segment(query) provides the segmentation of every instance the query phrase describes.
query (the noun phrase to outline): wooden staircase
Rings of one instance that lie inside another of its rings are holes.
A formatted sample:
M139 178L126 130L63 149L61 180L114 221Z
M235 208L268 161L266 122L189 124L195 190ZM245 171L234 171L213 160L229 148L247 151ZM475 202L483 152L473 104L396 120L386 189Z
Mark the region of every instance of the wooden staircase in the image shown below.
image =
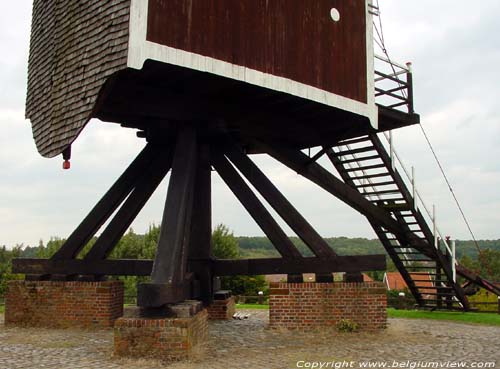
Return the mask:
M372 203L388 212L401 226L401 233L395 235L374 221L370 221L371 225L415 298L419 307L431 309L451 309L468 310L469 305L463 289L456 281L456 271L452 261L452 251L446 241L438 238L435 229L431 230L420 210L416 207L414 191L410 192L402 177L395 168L394 162L377 135L373 133L368 135L339 142L336 146L323 149L346 184L355 189Z

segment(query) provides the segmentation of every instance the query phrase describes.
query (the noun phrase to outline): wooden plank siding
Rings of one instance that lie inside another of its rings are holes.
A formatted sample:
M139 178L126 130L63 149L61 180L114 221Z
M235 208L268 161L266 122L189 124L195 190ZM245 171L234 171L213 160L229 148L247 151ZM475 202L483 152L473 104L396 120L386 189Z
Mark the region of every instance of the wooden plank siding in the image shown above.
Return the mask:
M365 0L317 0L313 1L293 0L210 0L202 1L180 0L149 0L147 34L147 40L177 49L209 57L276 76L283 77L345 97L367 103L367 73ZM341 13L341 21L335 22L330 18L330 11L334 7Z
M74 141L92 117L147 131L161 127L167 131L172 122L202 121L207 131L213 131L223 123L224 129L235 133L249 152L260 152L255 143L264 136L268 141L278 140L286 145L298 148L326 145L379 128L377 111L373 95L372 64L371 16L367 11L368 0L115 0L107 1L33 0L33 11L26 107L26 116L31 122L37 150L45 157L53 157L61 153ZM387 125L383 116L380 128L395 127L412 123L400 123L402 117L394 116ZM329 16L332 8L339 10L340 19L337 23Z
M26 117L31 120L35 142L38 150L43 156L52 157L61 153L75 139L91 117L99 91L107 78L117 71L126 67L128 50L130 0L102 1L98 0L78 1L58 1L34 0L28 74L28 85L26 105Z

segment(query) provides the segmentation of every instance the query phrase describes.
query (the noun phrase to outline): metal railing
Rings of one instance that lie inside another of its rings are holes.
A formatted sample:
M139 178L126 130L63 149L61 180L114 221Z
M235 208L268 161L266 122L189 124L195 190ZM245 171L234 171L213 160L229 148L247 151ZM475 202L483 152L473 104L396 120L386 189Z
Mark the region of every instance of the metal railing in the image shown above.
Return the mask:
M422 214L425 220L430 224L432 224L432 231L434 238L434 247L437 249L441 249L443 245L445 253L450 257L453 276L453 281L456 282L456 256L455 241L450 241L448 237L444 237L437 225L436 208L434 204L431 211L424 201L416 186L415 171L413 166L411 172L407 169L394 147L394 141L392 136L392 132L384 132L383 134L389 146L389 150L392 168L397 170L398 166L401 169L405 176L402 176L404 182L408 181L407 185L412 190L415 211L418 211L420 204L424 211Z
M431 211L424 201L416 185L415 172L414 167L410 172L406 167L395 149L392 132L384 132L383 135L387 141L392 170L404 173L401 177L411 192L413 197L413 207L417 213L420 205L424 210L422 215L427 223L432 225L432 233L434 237L433 242L435 248L443 251L451 259L452 277L454 282L456 282L456 261L455 242L443 236L437 224L436 208L433 204ZM366 177L367 172L362 168L357 160L353 160L345 165L352 170L356 169ZM365 187L375 191L378 184L370 179L365 179ZM348 151L352 151L355 149L349 144L345 145ZM354 159L358 159L358 154L349 154ZM380 199L380 195L369 195Z
M388 108L395 109L409 113L414 113L413 98L413 84L411 67L411 63L407 63L406 66L396 63L386 57L375 55L375 96L377 104Z

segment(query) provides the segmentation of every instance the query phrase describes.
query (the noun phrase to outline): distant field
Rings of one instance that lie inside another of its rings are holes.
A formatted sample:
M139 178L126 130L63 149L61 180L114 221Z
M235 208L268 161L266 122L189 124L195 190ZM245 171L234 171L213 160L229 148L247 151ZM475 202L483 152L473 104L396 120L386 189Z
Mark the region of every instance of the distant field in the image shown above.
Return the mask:
M426 311L404 310L399 310L390 308L387 309L388 317L393 318L425 319L442 320L455 321L462 322L479 324L496 325L500 326L500 314L491 313L457 312L450 312L438 311L430 312Z

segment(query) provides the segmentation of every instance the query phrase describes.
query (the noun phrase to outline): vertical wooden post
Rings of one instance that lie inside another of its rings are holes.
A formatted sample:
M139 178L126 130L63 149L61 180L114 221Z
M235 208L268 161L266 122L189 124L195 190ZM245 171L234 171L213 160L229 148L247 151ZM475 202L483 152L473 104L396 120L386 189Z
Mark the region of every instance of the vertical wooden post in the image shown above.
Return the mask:
M195 186L191 226L190 233L190 240L188 262L199 260L206 261L201 269L197 271L200 285L200 294L199 298L207 305L212 302L214 293L212 280L213 276L208 262L212 255L212 245L211 241L212 227L211 179L210 150L209 144L203 144L200 147L195 178Z
M185 281L187 269L187 244L189 237L197 154L197 140L195 127L186 126L179 129L176 142L173 161L172 172L168 188L157 251L155 257L151 277L152 283L139 285L138 292L138 305L142 307L160 307L168 303L175 303L183 300L187 297Z
M160 233L157 252L155 257L151 276L153 283L180 283L184 277L183 272L186 270L179 265L182 255L182 247L184 242L186 221L188 210L190 192L192 192L194 172L196 165L196 131L191 127L186 127L178 133L171 176L169 184Z

